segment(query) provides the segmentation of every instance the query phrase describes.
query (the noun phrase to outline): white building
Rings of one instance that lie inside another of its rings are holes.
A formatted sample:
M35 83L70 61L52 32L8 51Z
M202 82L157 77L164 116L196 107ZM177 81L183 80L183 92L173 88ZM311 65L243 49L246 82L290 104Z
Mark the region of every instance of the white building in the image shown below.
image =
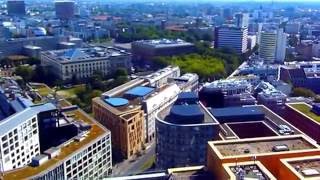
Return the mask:
M247 43L248 29L246 28L242 28L226 26L222 26L224 27L220 27L216 28L215 33L215 47L218 48L229 48L233 50L238 54L242 54L246 52L247 50Z
M157 88L167 84L169 78L175 78L180 77L180 68L177 66L168 66L168 67L161 69L153 73L143 77L142 78L146 80L149 84L149 86L155 87Z
M38 128L37 119L37 113L30 108L28 108L9 117L5 119L0 122L0 132L1 140L0 142L1 146L0 151L1 155L0 170L2 172L12 170L17 168L21 168L31 163L33 157L40 154L39 132Z
M155 127L156 113L160 111L164 108L173 103L176 99L181 91L179 87L175 84L172 84L167 87L161 91L155 93L145 100L143 101L143 105L145 113L145 119L144 123L145 131L145 140L147 137L149 141L155 138Z
M98 179L110 175L112 170L111 145L111 133L98 124L96 124L92 118L83 114L83 119L79 121L75 119L71 122L76 127L81 127L77 130L81 133L70 139L62 139L64 142L57 146L46 150L40 149L44 147L40 142L41 139L40 134L44 129L40 124L54 117L57 111L56 106L50 103L41 105L35 105L13 115L1 121L0 126L1 148L1 158L0 167L5 179L39 179L43 180L48 179ZM66 119L62 118L58 122L68 126ZM79 109L70 111L72 113L81 113ZM85 124L81 121L92 121L90 125Z
M261 32L260 37L259 50L259 54L260 58L264 60L264 62L269 63L279 62L283 62L285 58L286 52L287 38L287 34L283 33L283 29L278 29L280 30L273 30L265 31Z
M109 131L91 142L86 146L79 150L73 153L65 159L59 162L53 167L39 174L30 178L45 180L46 179L56 179L54 178L61 179L97 179L111 175L112 170L111 145L111 134Z
M240 28L248 28L249 24L249 14L247 13L239 13L235 15L236 26Z
M277 44L276 48L277 46L276 53L276 61L279 62L284 62L284 60L286 56L287 39L287 35L288 34L284 33L283 29L279 29L277 32Z
M289 22L291 23L287 23L285 27L285 32L289 34L299 34L301 25L300 26L300 22Z
M248 35L248 49L251 50L257 45L257 36L255 35Z
M312 56L315 57L319 58L320 56L320 43L317 41L316 41L312 43Z
M119 68L124 68L130 70L132 65L131 64L131 54L122 50L112 47L104 47L100 46L98 47L82 48L62 50L46 51L41 53L41 64L48 67L51 72L55 75L62 80L70 80L75 77L78 79L82 79L89 78L94 72L99 71L104 75L107 75L113 72Z

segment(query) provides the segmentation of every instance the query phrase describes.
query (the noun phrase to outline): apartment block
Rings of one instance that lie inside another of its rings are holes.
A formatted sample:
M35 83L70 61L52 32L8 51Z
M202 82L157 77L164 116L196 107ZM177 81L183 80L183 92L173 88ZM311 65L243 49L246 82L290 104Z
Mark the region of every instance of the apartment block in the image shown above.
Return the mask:
M247 42L248 30L247 28L228 26L224 26L220 27L217 27L215 30L215 48L228 48L232 50L238 54L242 54L246 52L247 50Z

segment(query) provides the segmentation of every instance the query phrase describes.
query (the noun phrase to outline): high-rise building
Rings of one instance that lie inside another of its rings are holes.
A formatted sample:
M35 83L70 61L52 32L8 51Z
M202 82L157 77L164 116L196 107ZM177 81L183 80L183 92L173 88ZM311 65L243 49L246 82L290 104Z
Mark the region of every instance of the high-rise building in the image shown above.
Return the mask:
M222 10L222 16L223 18L228 20L231 19L232 19L232 9L228 8L226 8Z
M265 63L283 62L285 58L286 54L287 36L288 35L283 32L283 29L280 29L276 30L269 30L261 32L260 37L259 50L259 54L260 58L264 60Z
M249 24L249 14L247 13L239 13L235 15L236 26L240 28L248 28Z
M174 104L167 107L157 113L156 130L156 167L163 169L174 167L184 167L190 165L200 165L204 163L206 159L206 145L209 140L217 138L219 131L218 123L214 117L210 115L209 111L200 103L197 94L190 92L182 92L178 97Z
M228 48L234 51L238 54L242 54L246 52L247 50L247 43L248 29L246 28L242 28L230 26L225 26L221 27L217 27L215 30L215 47L218 48Z
M13 16L22 16L26 15L25 4L24 0L8 0L7 3L7 7L8 15Z
M298 22L289 22L291 23L287 23L285 27L285 32L289 34L299 34L301 26L302 25Z
M73 17L75 14L75 2L71 0L57 0L59 1L55 1L55 5L56 17L60 19L67 20L73 18Z

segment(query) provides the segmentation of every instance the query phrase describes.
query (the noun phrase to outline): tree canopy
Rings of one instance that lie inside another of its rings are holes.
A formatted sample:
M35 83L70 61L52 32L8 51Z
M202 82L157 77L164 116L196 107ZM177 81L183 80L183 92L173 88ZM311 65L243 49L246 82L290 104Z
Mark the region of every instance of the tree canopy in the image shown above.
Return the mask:
M165 57L161 57L157 58L156 62L162 65L175 65L180 67L183 73L187 73L187 72L199 74L200 79L209 79L220 78L224 76L225 74L225 70L224 65L222 59L217 58L208 56L202 56L198 54L192 54L183 56Z

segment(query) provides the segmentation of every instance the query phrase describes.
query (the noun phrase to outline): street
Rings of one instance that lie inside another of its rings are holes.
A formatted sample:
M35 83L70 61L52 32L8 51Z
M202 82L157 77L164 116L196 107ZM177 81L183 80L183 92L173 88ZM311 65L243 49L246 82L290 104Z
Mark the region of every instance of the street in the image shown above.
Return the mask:
M154 143L147 147L147 148L145 152L141 156L136 158L133 162L133 160L126 160L120 163L115 164L113 168L113 171L112 176L122 176L126 175L137 174L142 172L147 169L143 169L149 165L146 163L151 162L151 161L155 156L155 143Z

